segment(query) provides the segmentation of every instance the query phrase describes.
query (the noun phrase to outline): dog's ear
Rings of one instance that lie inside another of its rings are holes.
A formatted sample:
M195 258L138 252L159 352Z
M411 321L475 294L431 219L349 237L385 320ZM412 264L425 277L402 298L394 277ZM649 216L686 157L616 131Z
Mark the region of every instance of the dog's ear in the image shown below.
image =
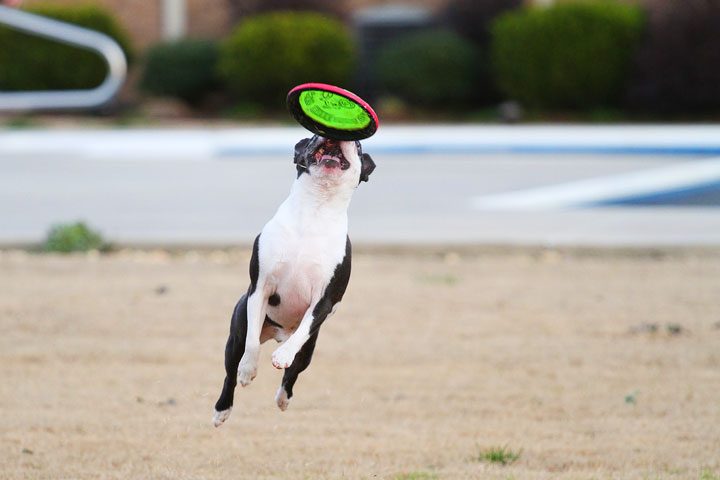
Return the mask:
M361 156L361 169L360 182L365 181L365 182L369 181L369 176L374 170L376 166L374 162L369 154L363 153Z
M296 164L299 169L308 169L307 156L307 145L311 142L311 138L306 138L301 140L295 145L294 152L294 164Z

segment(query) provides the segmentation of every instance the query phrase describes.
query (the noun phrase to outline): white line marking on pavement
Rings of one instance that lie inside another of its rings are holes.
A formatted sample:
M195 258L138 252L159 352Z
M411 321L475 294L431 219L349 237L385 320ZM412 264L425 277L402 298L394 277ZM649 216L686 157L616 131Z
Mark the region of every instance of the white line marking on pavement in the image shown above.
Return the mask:
M471 206L478 210L547 210L580 207L595 203L605 202L630 197L650 195L667 191L675 191L713 182L720 181L720 157L698 161L677 163L666 167L588 179L518 191L479 196L471 198Z

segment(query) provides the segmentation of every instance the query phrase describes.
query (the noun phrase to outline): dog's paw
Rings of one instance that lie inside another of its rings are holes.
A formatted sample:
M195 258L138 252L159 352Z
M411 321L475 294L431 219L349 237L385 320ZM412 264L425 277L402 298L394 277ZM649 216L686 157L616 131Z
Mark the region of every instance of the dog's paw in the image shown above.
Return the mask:
M239 366L237 376L238 381L243 387L248 386L257 375L257 366L249 363L243 364L242 362Z
M227 409L222 411L215 411L213 418L213 424L216 428L223 424L229 417L233 408L231 407Z
M275 399L277 405L281 411L285 411L288 407L290 401L284 388L280 386L276 394Z
M285 343L276 350L272 355L272 363L275 368L280 369L288 368L292 363L298 350L294 348Z

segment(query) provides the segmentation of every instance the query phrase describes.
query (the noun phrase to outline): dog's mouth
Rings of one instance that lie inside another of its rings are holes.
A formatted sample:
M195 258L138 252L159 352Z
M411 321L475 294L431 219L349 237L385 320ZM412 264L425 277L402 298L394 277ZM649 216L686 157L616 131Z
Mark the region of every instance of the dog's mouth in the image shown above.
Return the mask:
M329 139L325 139L318 147L313 155L314 164L329 170L337 169L346 170L350 167L350 163L343 154L339 141Z

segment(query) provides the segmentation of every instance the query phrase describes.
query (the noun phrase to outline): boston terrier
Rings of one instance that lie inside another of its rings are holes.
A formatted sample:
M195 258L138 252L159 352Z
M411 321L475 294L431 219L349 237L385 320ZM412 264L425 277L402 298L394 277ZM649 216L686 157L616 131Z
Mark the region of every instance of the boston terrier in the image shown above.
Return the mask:
M351 266L351 244L349 239L347 210L353 194L360 182L367 181L376 166L370 156L362 151L358 141L338 141L316 136L301 140L295 147L294 158L297 174L289 195L255 240L249 268L250 286L235 306L231 319L230 331L225 350L225 379L221 394L215 406L213 422L216 427L225 422L231 413L235 388L238 381L243 386L249 385L256 375L260 345L271 338L282 343L272 355L272 364L279 369L285 369L282 381L275 398L278 407L283 411L288 407L298 375L308 367L317 341L320 326L335 310L343 296L349 281Z

